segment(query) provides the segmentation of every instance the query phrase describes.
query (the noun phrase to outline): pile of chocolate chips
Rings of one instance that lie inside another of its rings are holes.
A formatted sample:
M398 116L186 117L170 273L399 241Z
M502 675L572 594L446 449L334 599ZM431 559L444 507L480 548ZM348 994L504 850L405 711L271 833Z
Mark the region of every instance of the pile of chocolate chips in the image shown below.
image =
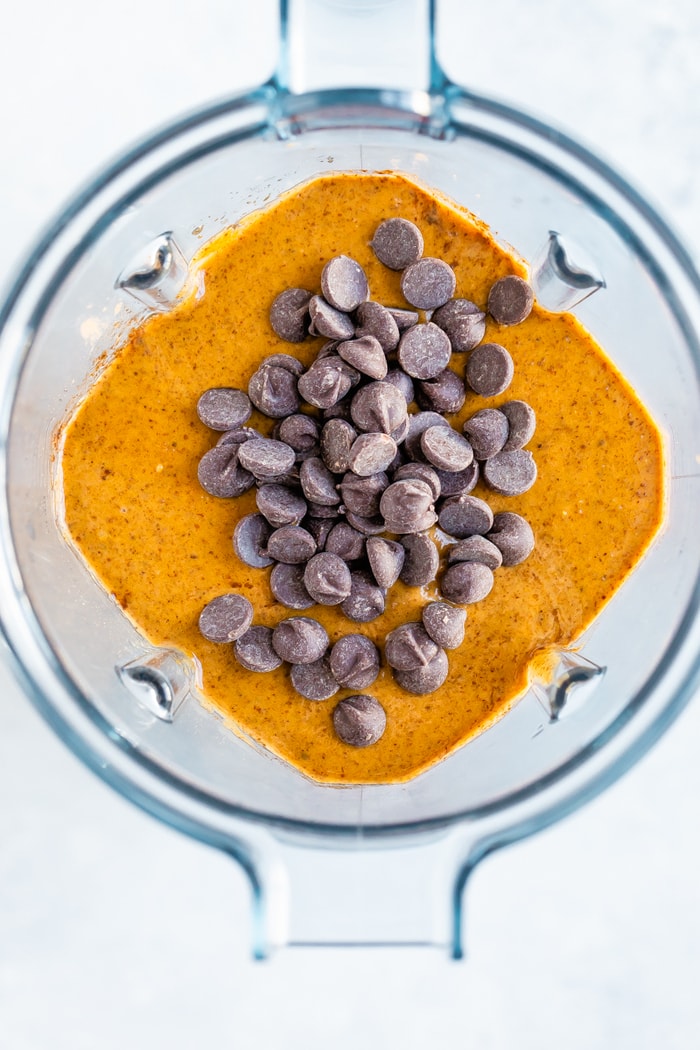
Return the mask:
M401 291L414 310L391 308L370 300L367 278L357 261L341 254L323 266L320 295L297 287L283 291L272 304L269 317L276 335L292 343L323 335L327 340L308 369L293 355L275 354L264 359L250 380L247 391L217 387L202 394L197 407L200 421L223 434L199 464L199 483L213 496L234 498L255 486L258 512L241 518L232 538L236 554L250 567L272 567L270 585L276 600L291 610L304 611L316 604L338 606L353 623L369 622L384 613L386 593L398 581L419 588L437 579L441 552L428 530L438 524L447 546L447 566L440 580L441 599L425 605L421 622L405 623L387 635L384 656L400 687L417 695L432 692L444 683L449 669L446 651L462 644L467 606L489 595L497 568L520 564L535 547L531 527L520 515L508 511L494 516L487 502L470 495L479 478L500 495L516 496L530 489L538 473L532 455L523 448L535 432L535 413L525 402L514 400L475 412L458 432L445 417L462 409L468 389L486 398L504 393L513 378L513 359L500 343L483 343L486 315L471 301L454 297L456 275L444 260L422 257L424 239L416 225L396 217L379 225L371 247L383 265L402 272ZM273 629L252 625L253 606L239 594L226 594L209 602L200 619L200 630L212 641L233 643L237 661L252 671L268 671L288 662L293 688L309 700L327 700L342 688L368 688L378 675L382 659L376 646L362 634L350 633L330 648L326 630L313 618L294 615ZM384 732L385 713L374 697L362 693L342 700L333 713L338 737L357 747L373 743ZM496 322L507 327L527 318L534 296L524 279L510 274L492 285L486 306ZM246 425L253 407L277 421L271 438ZM453 354L468 354L463 379L449 367Z

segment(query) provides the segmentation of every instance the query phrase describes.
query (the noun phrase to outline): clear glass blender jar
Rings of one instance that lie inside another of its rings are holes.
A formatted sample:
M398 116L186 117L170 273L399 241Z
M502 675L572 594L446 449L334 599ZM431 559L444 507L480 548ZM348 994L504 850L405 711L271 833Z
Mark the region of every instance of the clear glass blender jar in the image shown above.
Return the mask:
M697 685L699 643L697 526L700 503L700 280L683 248L652 209L617 175L575 143L524 115L448 83L432 51L432 9L427 0L357 5L297 0L282 6L282 52L278 74L268 85L186 118L134 149L73 201L33 251L1 310L3 483L0 612L10 657L30 696L55 729L92 768L132 800L173 825L234 855L246 869L253 889L256 955L286 943L425 944L462 953L462 896L467 875L483 855L564 815L615 779L654 742ZM560 680L541 698L531 691L506 718L430 771L405 785L335 788L312 783L279 760L237 738L190 694L191 671L179 654L152 650L90 574L60 532L56 467L58 428L111 348L152 309L166 310L187 283L188 261L204 242L264 201L322 171L389 168L415 175L477 213L525 258L537 259L538 294L546 306L574 308L640 395L667 436L668 502L665 529L644 561L586 635L579 662L561 667ZM396 66L380 65L382 32L390 20ZM333 58L341 42L366 65L354 69ZM589 671L586 688L573 684Z

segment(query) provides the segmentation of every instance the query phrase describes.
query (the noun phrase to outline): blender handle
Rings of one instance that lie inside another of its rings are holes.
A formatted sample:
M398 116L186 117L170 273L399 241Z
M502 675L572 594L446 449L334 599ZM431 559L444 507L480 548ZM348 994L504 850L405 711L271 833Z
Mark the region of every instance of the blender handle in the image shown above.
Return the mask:
M436 55L436 0L364 0L360 5L353 0L280 0L280 48L277 68L272 81L280 91L291 94L337 88L359 87L443 93L448 82Z

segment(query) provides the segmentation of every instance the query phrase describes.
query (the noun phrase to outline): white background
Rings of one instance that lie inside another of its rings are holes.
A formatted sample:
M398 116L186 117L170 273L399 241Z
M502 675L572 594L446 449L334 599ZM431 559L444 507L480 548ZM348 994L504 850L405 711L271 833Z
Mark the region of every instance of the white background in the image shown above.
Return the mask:
M700 702L693 703L648 758L597 801L553 829L488 860L467 891L469 960L462 964L413 953L287 952L262 965L248 959L248 890L233 863L156 823L113 794L65 751L0 667L0 1050L129 1050L201 1047L317 1048L458 1046L492 1050L692 1048L700 1034L700 849L698 841ZM0 22L0 282L8 279L36 233L78 184L134 139L181 111L264 79L274 60L275 2L125 0L114 6L80 0L4 2ZM476 89L513 101L572 131L609 159L659 205L698 257L700 242L700 8L695 0L582 0L577 5L545 0L442 0L442 43L448 72Z

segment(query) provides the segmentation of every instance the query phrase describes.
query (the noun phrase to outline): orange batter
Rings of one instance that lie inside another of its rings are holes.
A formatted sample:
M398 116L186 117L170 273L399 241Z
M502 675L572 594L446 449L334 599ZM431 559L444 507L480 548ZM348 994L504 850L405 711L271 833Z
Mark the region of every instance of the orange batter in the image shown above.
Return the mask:
M538 428L530 445L540 472L535 486L519 498L500 497L480 484L474 491L496 511L515 510L532 524L537 548L521 566L497 569L491 595L469 608L464 645L449 654L450 672L446 684L432 695L414 696L399 689L386 667L369 690L387 710L387 729L374 746L356 750L335 738L330 714L339 699L357 690L342 690L327 702L306 701L292 690L285 667L268 674L249 673L237 664L231 646L206 642L196 626L201 609L213 597L233 589L251 598L256 622L270 627L293 613L276 604L269 587L269 570L252 569L239 562L230 542L238 518L255 511L254 490L233 501L208 496L197 483L197 463L217 438L196 418L196 399L210 386L246 387L261 358L275 352L294 352L308 365L323 340L292 346L277 339L267 319L271 301L283 289L298 285L318 292L322 265L336 254L352 255L365 269L375 301L403 307L398 274L380 265L368 243L381 220L397 215L416 223L425 237L425 255L445 259L457 273L456 295L485 306L488 290L497 277L524 270L471 214L400 175L349 173L323 176L296 189L213 240L197 257L200 291L167 314L149 317L130 337L95 383L67 426L62 460L66 526L74 543L117 602L155 645L173 647L199 659L203 700L223 712L235 730L247 734L315 779L332 782L387 782L405 780L433 764L504 713L527 688L529 668L553 647L567 647L579 636L637 563L658 529L663 511L663 460L660 434L634 392L572 315L553 315L536 306L524 324L502 329L489 319L485 340L503 343L515 361L515 377L505 394L491 400L469 395L463 410L450 420L456 427L475 410L522 398L535 408ZM398 584L389 592L385 614L370 624L352 624L335 608L318 606L306 612L326 626L332 642L349 631L361 631L379 644L398 623L417 619L428 595L437 596L436 586L421 590ZM273 423L255 411L249 424L269 434ZM462 375L467 355L454 354L450 366Z

